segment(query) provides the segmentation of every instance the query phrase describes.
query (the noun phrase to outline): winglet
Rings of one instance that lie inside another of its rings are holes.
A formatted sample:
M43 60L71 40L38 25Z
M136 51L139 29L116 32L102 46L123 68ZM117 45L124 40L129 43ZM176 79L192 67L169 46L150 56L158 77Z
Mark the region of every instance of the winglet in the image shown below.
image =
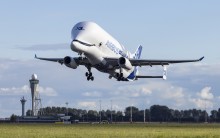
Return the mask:
M35 53L35 58L38 58L36 54Z
M204 56L200 58L199 61L202 61L204 58Z

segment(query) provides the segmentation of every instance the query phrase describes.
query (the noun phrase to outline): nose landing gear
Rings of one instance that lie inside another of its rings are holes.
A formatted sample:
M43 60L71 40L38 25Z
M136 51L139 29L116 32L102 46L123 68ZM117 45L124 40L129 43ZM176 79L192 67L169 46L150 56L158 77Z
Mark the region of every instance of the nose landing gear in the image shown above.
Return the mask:
M86 76L88 81L91 80L93 81L94 79L94 77L93 77L91 72L86 72L85 75Z
M88 68L88 72L85 73L86 78L87 76L87 81L91 80L92 82L94 79L93 75L92 77L91 67L86 67Z

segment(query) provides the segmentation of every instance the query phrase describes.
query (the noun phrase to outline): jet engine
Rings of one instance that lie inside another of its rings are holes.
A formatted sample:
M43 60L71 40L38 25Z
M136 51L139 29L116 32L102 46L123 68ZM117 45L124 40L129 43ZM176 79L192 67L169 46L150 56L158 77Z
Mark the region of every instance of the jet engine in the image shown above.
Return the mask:
M120 67L128 70L131 70L133 67L128 59L123 57L121 57L118 59L118 63Z
M68 67L74 69L76 69L78 65L74 59L74 58L67 56L64 58L64 64Z

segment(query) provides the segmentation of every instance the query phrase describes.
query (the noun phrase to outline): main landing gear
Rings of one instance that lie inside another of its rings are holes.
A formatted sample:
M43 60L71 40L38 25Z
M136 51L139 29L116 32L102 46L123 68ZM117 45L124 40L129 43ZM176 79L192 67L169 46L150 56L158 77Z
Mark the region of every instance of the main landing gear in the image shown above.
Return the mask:
M121 67L119 73L116 74L117 81L125 81L125 79L122 72L122 68Z
M123 77L123 73L118 73L116 74L117 80L118 81L129 81L127 79Z
M88 67L88 72L85 73L85 77L86 75L88 82L89 80L93 81L94 79L94 77L92 75L91 68Z
M116 74L117 80L118 81L123 81L124 80L123 73L118 73Z

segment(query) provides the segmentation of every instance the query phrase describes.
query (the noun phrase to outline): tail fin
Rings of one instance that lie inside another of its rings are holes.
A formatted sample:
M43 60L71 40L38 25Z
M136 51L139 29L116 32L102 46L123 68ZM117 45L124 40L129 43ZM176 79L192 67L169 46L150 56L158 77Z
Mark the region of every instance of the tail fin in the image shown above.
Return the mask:
M137 49L133 55L133 59L140 59L142 50L142 46L140 45ZM134 69L134 73L136 77L139 73L137 65Z
M137 49L133 55L133 58L136 59L140 59L142 50L142 46L140 45Z

